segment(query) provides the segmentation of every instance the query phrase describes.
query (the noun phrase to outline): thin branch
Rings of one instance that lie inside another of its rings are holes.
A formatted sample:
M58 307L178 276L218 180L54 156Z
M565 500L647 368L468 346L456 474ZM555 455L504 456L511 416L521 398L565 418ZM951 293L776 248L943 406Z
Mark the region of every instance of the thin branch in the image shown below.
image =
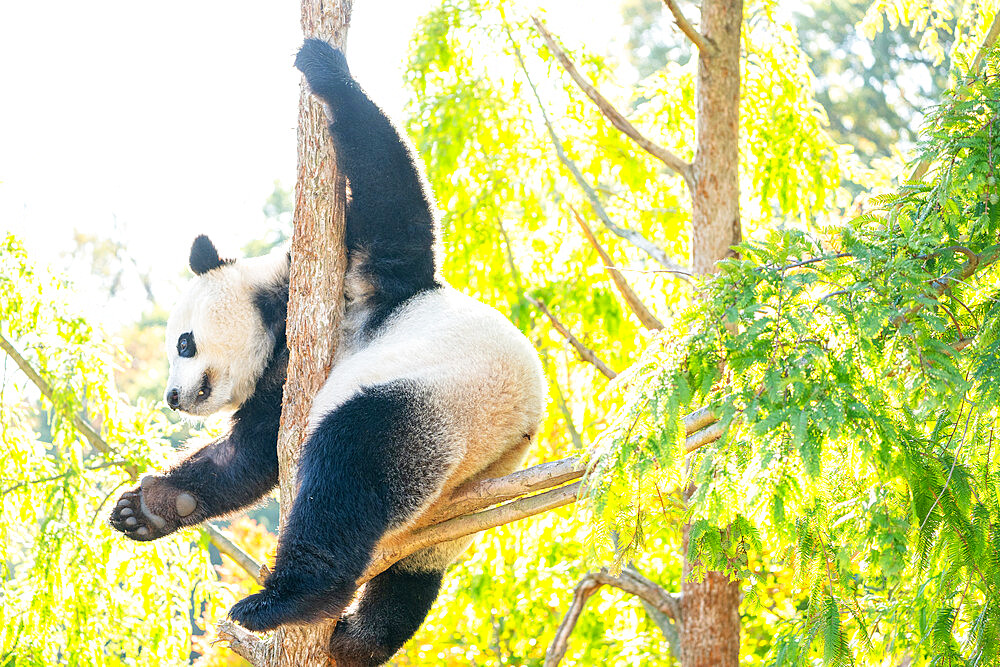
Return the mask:
M608 378L612 379L616 377L617 373L598 357L594 351L588 348L573 335L549 310L541 301L526 296L526 299L542 312L550 321L552 325L571 345L577 352L581 359L592 364L603 374Z
M504 504L485 511L465 515L403 534L387 538L378 546L366 573L357 581L359 585L371 579L401 559L425 548L441 543L451 541L567 505L576 501L582 484L578 481L571 484Z
M431 514L428 523L435 523L475 511L531 493L551 488L579 479L583 476L586 466L579 458L570 457L558 461L543 463L511 474L504 477L485 479L470 485L459 487L448 499L445 506Z
M930 281L931 289L925 296L931 299L937 299L950 289L953 284L967 279L976 273L998 261L1000 257L1000 246L995 246L979 255L966 248L959 245L942 250L950 250L964 254L967 258L965 263L940 277ZM892 320L893 326L900 326L925 307L925 303L918 303Z
M125 462L121 460L110 461L94 466L85 467L81 470L70 470L63 473L42 478L23 481L8 487L0 491L0 498L16 490L27 486L32 485L50 482L72 476L79 472L105 469L111 467L122 467Z
M519 48L508 28L507 33L523 74L538 104L548 134L560 161L571 173L578 184L584 192L596 215L607 228L618 236L630 242L648 255L666 269L682 274L687 273L685 268L671 261L663 250L647 239L638 231L622 227L613 222L604 208L596 192L587 182L579 168L567 154L546 112L539 93L530 76Z
M263 585L266 570L266 566L260 564L250 555L235 543L212 522L206 522L202 527L211 542L220 552L231 559L256 581L259 585Z
M612 586L637 597L658 611L676 621L680 615L680 604L677 596L668 592L650 580L631 570L624 570L617 576L612 575L605 569L586 574L575 587L571 605L546 653L544 667L557 667L568 649L568 641L587 601L603 586Z
M645 305L624 278L606 250L602 247L591 229L572 205L568 205L576 221L593 248L597 252L616 287L629 308L647 330L663 330L664 326Z
M674 18L676 24L682 32L698 49L703 54L707 56L714 55L718 50L715 44L709 39L696 30L683 14L675 0L664 0L664 4L668 7Z
M665 148L655 143L643 135L591 84L580 74L575 64L559 45L553 36L539 19L533 16L532 20L552 53L582 91L592 100L599 110L609 121L612 125L631 139L644 150L663 162L669 169L682 176L690 189L694 189L694 177L691 164Z
M0 334L0 347L18 366L25 375L53 405L57 404L52 387L47 382L16 349L6 337ZM120 456L81 415L74 413L71 417L75 428L81 433L94 449L109 457L114 456L117 460ZM126 464L121 466L134 481L138 476L138 472L135 466L130 464Z
M979 67L983 59L1000 36L1000 13L996 13L982 45L971 63L970 72L975 72ZM925 176L931 165L931 160L921 160L914 168L907 180L909 182L913 182L920 181Z

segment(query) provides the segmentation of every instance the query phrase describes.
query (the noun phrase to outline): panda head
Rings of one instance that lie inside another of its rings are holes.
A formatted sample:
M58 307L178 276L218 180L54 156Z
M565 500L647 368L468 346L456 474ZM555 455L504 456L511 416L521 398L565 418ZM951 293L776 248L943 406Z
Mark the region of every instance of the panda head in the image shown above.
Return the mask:
M171 366L164 399L170 407L193 415L206 416L221 410L238 408L251 396L277 346L284 344L285 306L287 302L288 254L284 251L261 257L237 260L221 259L214 245L206 236L198 236L192 245L189 264L195 275L168 319L166 330L166 352Z

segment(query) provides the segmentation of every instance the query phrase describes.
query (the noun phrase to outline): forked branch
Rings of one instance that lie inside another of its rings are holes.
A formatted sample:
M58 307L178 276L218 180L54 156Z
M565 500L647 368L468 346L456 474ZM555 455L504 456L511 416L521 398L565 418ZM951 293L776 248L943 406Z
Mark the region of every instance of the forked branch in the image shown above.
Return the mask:
M683 14L676 0L664 0L664 3L670 11L674 18L676 24L682 32L698 49L703 54L707 56L713 55L717 52L717 48L714 43L699 32L687 19Z
M579 618L588 599L604 586L611 586L638 597L650 606L676 621L680 614L678 596L670 593L652 581L631 570L624 570L616 577L604 569L586 574L575 588L572 602L547 651L544 663L545 667L557 667L567 651L569 638Z
M579 87L592 101L613 126L630 138L644 150L663 162L667 167L683 177L690 188L694 188L694 178L691 164L687 162L672 152L650 140L642 134L588 81L580 73L575 64L564 51L553 36L538 18L532 17L533 22L557 60Z
M549 118L539 93L528 71L519 47L508 29L507 33L521 69L536 101L549 137L559 160L569 171L586 196L597 217L610 231L633 244L674 275L681 277L689 276L687 269L670 260L664 251L636 230L623 227L612 221L594 189L588 182L579 168L566 152L563 144Z

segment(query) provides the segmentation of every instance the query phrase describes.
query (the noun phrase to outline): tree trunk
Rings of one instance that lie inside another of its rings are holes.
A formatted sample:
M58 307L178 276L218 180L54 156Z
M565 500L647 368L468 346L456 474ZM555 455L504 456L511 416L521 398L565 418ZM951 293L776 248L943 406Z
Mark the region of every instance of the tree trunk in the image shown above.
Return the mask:
M696 98L696 148L693 166L695 185L692 195L692 264L695 274L714 273L716 261L732 254L729 247L741 241L739 203L738 160L740 71L740 33L742 21L742 0L703 0L701 16L701 33L716 47L711 53L699 52Z
M278 444L281 518L281 530L297 492L297 463L313 398L326 379L332 366L343 310L343 279L346 268L346 253L344 245L345 179L337 172L325 114L321 104L313 100L303 80L300 93L298 128L298 159L287 327L287 337L290 354ZM327 651L334 622L303 626L284 626L275 631L268 667L311 667L332 664ZM344 48L353 0L301 0L301 23L304 35L323 39L340 48Z
M702 0L700 31L709 43L709 48L699 50L696 102L696 146L693 172L695 185L692 194L692 265L695 272L701 274L714 272L717 261L733 254L730 247L741 240L738 169L739 110L741 49L740 38L743 5L742 0ZM687 580L694 566L686 558L690 525L683 528L684 560L681 601L682 621L679 634L684 667L737 666L740 642L739 583L718 572L709 572L700 583Z

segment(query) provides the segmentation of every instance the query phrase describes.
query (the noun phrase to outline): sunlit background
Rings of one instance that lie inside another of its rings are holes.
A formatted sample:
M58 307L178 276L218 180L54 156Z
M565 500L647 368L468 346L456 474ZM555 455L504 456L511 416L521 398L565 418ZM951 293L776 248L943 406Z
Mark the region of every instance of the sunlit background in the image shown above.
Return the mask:
M20 235L32 255L86 284L91 267L76 267L66 261L76 233L119 239L134 260L148 270L158 300L171 303L185 267L187 249L195 234L209 233L223 251L233 254L264 232L263 205L278 183L290 189L294 182L299 75L291 63L302 38L297 2L180 2L167 5L120 0L86 4L60 0L52 3L10 2L0 4L0 227ZM347 50L352 69L370 95L395 118L401 118L407 100L402 84L411 35L418 17L432 5L430 1L355 1ZM545 9L571 37L598 51L620 45L622 32L618 5L598 0L545 2ZM86 313L111 326L131 319L144 291L133 274L120 287L116 304L93 303Z

